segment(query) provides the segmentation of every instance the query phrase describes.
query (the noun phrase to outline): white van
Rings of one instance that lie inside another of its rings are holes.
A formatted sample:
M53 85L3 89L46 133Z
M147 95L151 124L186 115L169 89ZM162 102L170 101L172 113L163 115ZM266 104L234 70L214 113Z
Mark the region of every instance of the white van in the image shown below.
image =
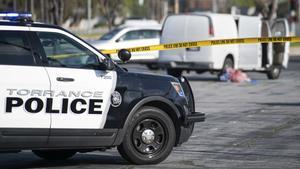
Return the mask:
M191 48L160 51L159 56L159 66L167 69L167 73L174 76L180 76L183 70L191 71L193 70L199 73L207 71L220 73L221 72L228 67L232 67L236 69L240 69L246 71L253 71L266 72L269 79L277 79L279 76L282 68L287 68L288 60L289 43L269 43L265 44L241 44L213 46ZM161 44L192 41L210 40L232 38L261 37L284 36L288 36L289 34L287 21L283 19L276 20L271 27L268 23L257 16L247 16L223 14L203 13L189 13L191 14L173 15L169 16L165 21L162 29Z

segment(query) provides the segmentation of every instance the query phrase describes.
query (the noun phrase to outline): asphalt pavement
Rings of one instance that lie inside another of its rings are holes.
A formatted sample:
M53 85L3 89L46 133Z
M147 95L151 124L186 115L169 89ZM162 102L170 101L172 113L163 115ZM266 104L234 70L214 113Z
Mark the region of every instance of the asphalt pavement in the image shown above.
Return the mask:
M215 76L207 73L201 75L193 74L186 74L192 86L196 102L196 110L205 112L207 116L206 122L196 124L193 134L188 142L179 147L174 148L172 154L164 161L157 165L153 165L141 166L131 165L121 158L115 149L109 150L105 152L96 152L79 154L68 160L57 162L51 162L37 158L31 152L27 151L16 154L0 154L0 169L6 169L29 168L42 169L46 168L73 169L79 168L86 169L120 169L151 168L157 169L192 168L248 169L253 168L274 169L291 168L296 169L300 168L300 57L292 57L290 64L289 69L282 72L280 79L276 80L268 80L265 74L259 73L247 73L256 82L237 84L233 83L219 82ZM127 68L131 71L147 72L148 71L145 67L138 65L128 65ZM158 71L154 73L162 73L164 72Z

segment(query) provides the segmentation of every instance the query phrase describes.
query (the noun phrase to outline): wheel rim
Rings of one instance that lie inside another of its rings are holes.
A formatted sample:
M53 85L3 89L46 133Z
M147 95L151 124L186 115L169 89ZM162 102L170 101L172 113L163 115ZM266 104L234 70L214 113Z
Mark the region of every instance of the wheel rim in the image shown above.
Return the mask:
M157 120L151 119L145 119L141 121L134 127L132 138L132 142L136 150L141 153L145 155L152 155L156 154L161 151L164 146L166 142L166 133L163 127Z
M274 75L278 75L280 71L279 68L275 67L273 70Z

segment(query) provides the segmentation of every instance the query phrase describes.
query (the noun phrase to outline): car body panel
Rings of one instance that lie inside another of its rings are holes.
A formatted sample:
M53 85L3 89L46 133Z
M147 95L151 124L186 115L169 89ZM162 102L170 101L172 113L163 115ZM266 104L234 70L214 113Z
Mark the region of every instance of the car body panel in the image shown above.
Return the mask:
M33 97L42 101L33 101L26 103L25 107L30 108L37 111L27 112L16 101L12 102L14 105L12 113L2 111L0 115L0 151L37 150L61 149L90 150L115 146L121 144L127 125L130 114L134 114L138 107L153 102L163 105L162 109L169 107L168 112L170 116L174 117L174 124L177 130L177 144L180 144L189 138L193 129L193 122L187 124L183 122L191 112L187 107L189 107L189 103L185 97L179 95L175 90L171 83L179 83L179 80L170 76L163 76L135 73L131 73L116 65L113 70L107 70L102 67L87 67L75 68L64 65L50 65L44 45L49 45L49 42L40 40L38 34L42 32L56 33L72 40L72 42L97 56L97 60L100 64L108 58L100 53L96 49L69 32L59 27L48 25L33 23L25 25L18 23L6 23L0 22L0 31L3 30L9 31L14 30L26 32L31 45L34 46L30 53L34 60L33 65L0 65L4 69L0 73L2 77L6 77L10 82L2 80L0 88L4 91L1 96L1 107L7 106L5 100L9 95L6 89L15 88L18 90L8 91L16 93L23 101ZM101 115L86 112L91 109L83 101L72 104L67 104L66 100L72 102L76 99L84 100L86 96L98 90L102 91L103 105L102 109L97 108L102 111ZM120 106L112 106L111 101L114 92L119 92L122 99ZM73 53L59 53L58 51L56 58L63 60ZM22 97L25 90L31 92ZM72 99L69 94L73 90ZM59 42L66 46L65 42ZM83 109L85 112L78 112ZM81 95L75 93L79 91ZM26 89L20 92L20 89ZM71 52L67 50L63 52Z
M123 36L130 32L137 31L153 31L160 32L161 27L159 26L129 26L131 27L116 28L120 31L117 33L108 40L101 40L89 41L89 43L99 50L121 49L124 49L134 47L143 46L154 45L158 45L159 43L159 37L153 38L146 38L131 40L121 40ZM132 53L132 56L130 62L137 62L141 61L148 62L154 62L157 60L158 56L158 51L152 51L148 52L136 52ZM110 54L110 57L114 60L119 62L120 61L117 55L118 54Z

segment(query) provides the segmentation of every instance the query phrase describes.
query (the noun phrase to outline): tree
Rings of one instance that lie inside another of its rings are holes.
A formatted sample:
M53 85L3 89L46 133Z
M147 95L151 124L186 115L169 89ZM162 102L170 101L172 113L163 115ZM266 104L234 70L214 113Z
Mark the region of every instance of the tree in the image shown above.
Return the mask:
M143 4L139 4L138 0L126 0L124 4L124 6L125 6L128 13L129 17L142 18L146 18L147 12L147 10L146 5L147 5L149 1L144 1ZM152 3L153 0L151 0Z
M110 31L115 25L115 21L117 17L123 14L124 10L123 11L124 1L122 0L98 0L98 4L100 12L100 13L105 19L109 29Z
M64 11L64 1L60 0L50 0L50 7L49 12L51 20L51 23L58 25L61 25L63 23Z
M277 17L278 1L279 0L255 0L255 3L257 7L257 9L262 15L262 16L270 22Z

